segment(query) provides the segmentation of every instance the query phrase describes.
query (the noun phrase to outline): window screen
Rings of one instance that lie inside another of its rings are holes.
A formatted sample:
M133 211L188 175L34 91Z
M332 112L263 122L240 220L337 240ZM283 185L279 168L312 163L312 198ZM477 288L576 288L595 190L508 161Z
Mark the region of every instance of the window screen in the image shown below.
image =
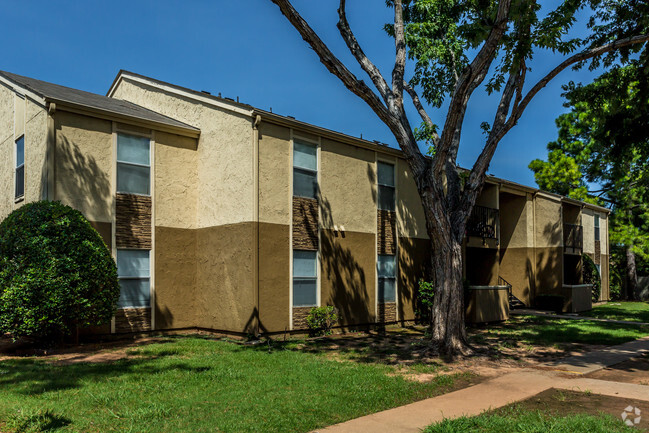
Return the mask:
M120 297L118 303L118 307L122 308L129 307L150 307L150 252L147 250L130 250L118 249L117 254L117 261L118 275L120 283Z
M298 141L294 141L293 162L293 196L312 198L317 198L317 146Z
M120 133L117 137L117 192L150 195L150 139L143 137L138 137Z
M301 251L295 250L293 253L293 306L297 307L308 306L317 306L317 253L314 251Z
M379 303L391 302L395 302L396 298L396 256L392 255L379 255L378 258L377 268L378 274L378 299Z
M394 165L381 162L378 162L378 208L384 210L395 211L395 192L394 169Z
M595 240L598 241L600 240L600 219L599 215L595 215L594 218L594 232Z
M16 156L15 175L15 198L24 197L24 179L25 175L24 170L25 153L24 144L24 134L15 143Z

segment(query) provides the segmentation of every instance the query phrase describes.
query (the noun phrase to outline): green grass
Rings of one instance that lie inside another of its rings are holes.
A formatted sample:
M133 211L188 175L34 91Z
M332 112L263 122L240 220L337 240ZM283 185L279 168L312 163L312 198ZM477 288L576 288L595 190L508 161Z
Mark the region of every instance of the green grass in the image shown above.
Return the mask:
M211 432L215 431L232 432L303 432L439 394L452 388L462 376L441 376L428 383L409 382L398 373L399 367L376 363L363 363L331 360L326 355L295 350L297 344L248 346L196 337L179 337L160 343L144 346L131 352L134 357L107 364L90 364L54 365L35 359L14 359L0 362L0 431L107 432L112 431L153 432Z
M547 415L540 411L527 411L515 405L499 411L484 414L473 417L464 417L451 420L446 420L425 428L424 433L477 433L496 432L519 433L630 433L638 431L626 426L620 420L608 415L595 415L574 414L562 416L553 416Z
M559 343L574 343L602 345L617 345L649 335L649 326L617 324L584 320L560 319L554 319L535 316L514 316L508 321L499 325L490 325L480 334L475 337L479 340L484 339L485 336L498 338L504 344L511 344L507 340L538 345L551 345Z
M649 303L645 302L611 302L595 306L594 306L592 310L581 314L584 316L607 319L649 323Z

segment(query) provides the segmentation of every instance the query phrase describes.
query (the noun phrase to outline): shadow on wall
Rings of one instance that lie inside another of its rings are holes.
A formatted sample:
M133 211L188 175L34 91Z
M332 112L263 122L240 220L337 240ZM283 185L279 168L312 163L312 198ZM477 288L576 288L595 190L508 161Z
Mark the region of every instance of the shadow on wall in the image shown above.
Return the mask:
M56 198L80 211L86 218L93 222L97 222L100 218L105 219L110 218L113 206L113 198L111 192L109 176L100 166L96 159L81 151L79 145L71 141L66 137L59 137L56 153L57 164L56 181ZM109 238L105 237L107 233L101 233L106 244L110 246L110 226L108 232Z
M339 312L339 324L342 326L350 324L363 324L373 322L374 318L370 304L374 299L368 294L374 292L374 287L368 287L365 270L356 258L351 248L342 246L347 236L344 231L337 232L333 230L322 230L320 239L321 259L321 266L324 273L331 286L331 292L327 301L323 304L335 306ZM331 204L318 190L318 197L322 220L321 227L334 227Z

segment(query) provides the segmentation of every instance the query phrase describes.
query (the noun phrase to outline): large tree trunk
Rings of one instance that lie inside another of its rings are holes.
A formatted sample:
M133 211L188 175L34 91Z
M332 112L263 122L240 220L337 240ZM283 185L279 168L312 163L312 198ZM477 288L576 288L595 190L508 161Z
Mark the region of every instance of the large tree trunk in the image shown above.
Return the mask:
M632 245L626 247L626 276L627 280L626 289L626 293L625 300L635 300L635 296L637 287L637 272L635 254Z

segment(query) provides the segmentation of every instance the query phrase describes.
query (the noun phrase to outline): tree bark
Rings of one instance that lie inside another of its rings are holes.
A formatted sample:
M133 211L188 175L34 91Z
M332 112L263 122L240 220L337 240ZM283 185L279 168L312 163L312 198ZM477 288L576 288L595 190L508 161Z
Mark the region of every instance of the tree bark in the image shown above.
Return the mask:
M627 279L626 290L626 294L625 298L630 301L635 300L635 296L637 287L637 271L635 255L632 246L626 246L626 275Z

